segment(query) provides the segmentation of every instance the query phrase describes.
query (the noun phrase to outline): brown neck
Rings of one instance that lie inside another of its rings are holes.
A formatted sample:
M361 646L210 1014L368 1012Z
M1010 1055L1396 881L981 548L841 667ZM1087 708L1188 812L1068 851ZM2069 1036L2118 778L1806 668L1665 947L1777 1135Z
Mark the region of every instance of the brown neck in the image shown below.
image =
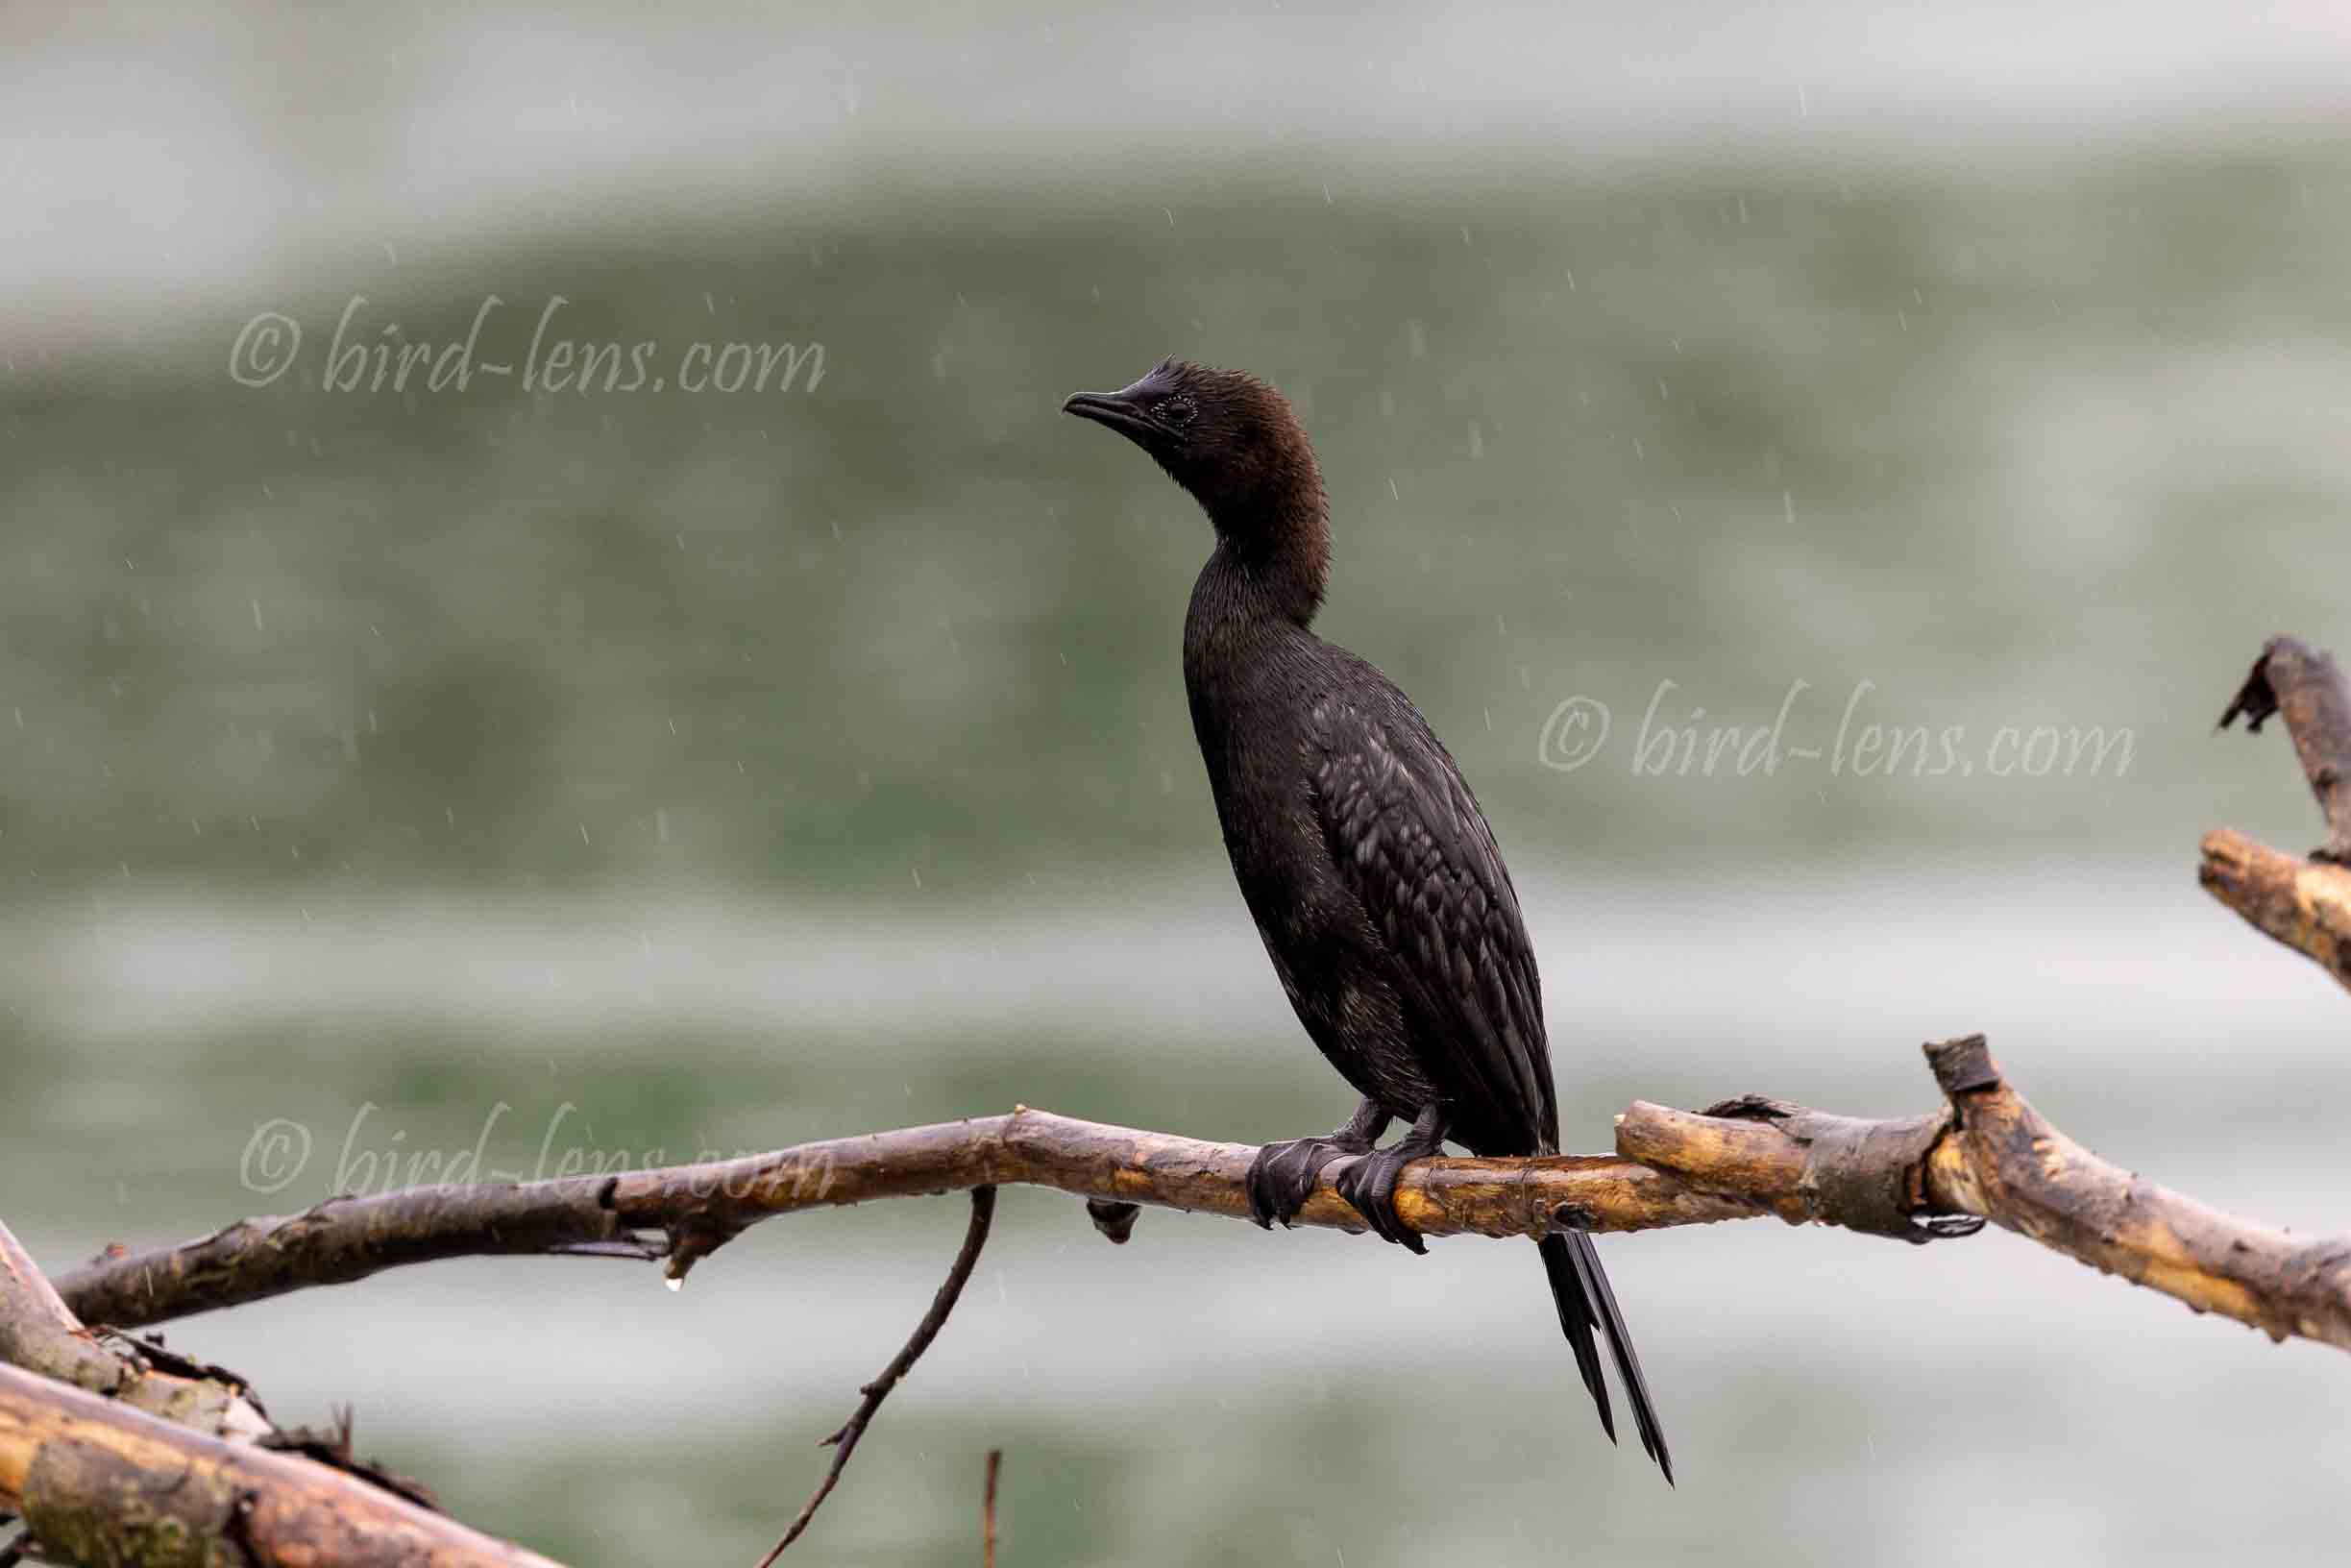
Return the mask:
M1295 452L1269 471L1254 476L1258 482L1213 498L1200 497L1218 536L1222 553L1248 580L1252 598L1265 609L1304 626L1310 624L1322 600L1328 576L1331 540L1326 495L1312 453L1301 442Z

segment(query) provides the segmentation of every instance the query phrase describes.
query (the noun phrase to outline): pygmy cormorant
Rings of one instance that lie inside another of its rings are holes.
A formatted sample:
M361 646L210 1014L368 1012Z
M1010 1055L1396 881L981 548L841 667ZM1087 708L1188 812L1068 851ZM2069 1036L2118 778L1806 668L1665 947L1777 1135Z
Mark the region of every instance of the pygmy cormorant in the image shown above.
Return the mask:
M1557 1119L1536 966L1510 880L1486 820L1453 759L1406 695L1372 665L1309 629L1325 594L1330 541L1325 490L1310 442L1285 399L1259 379L1170 358L1119 393L1072 395L1064 410L1113 429L1140 447L1206 509L1216 542L1190 596L1183 665L1193 723L1234 870L1284 990L1313 1042L1364 1099L1348 1123L1331 1135L1265 1145L1248 1176L1251 1206L1260 1224L1294 1218L1326 1165L1347 1159L1335 1186L1377 1233L1420 1254L1423 1242L1398 1216L1393 1197L1400 1169L1453 1140L1484 1157L1556 1153ZM1612 1441L1614 1421L1595 1345L1596 1327L1610 1347L1644 1447L1671 1481L1671 1460L1634 1349L1589 1237L1572 1230L1538 1241L1563 1331ZM1411 1130L1385 1149L1374 1145L1393 1118Z

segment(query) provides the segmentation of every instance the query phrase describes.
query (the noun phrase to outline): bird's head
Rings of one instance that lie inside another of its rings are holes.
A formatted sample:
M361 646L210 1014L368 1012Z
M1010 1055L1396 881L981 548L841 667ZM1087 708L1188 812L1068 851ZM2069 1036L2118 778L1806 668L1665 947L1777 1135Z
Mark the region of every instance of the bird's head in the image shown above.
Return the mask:
M1304 430L1286 401L1269 385L1250 375L1167 358L1138 381L1115 393L1078 393L1065 401L1064 411L1109 427L1145 450L1175 481L1198 500L1224 540L1249 555L1304 545L1320 551L1328 535L1320 470Z

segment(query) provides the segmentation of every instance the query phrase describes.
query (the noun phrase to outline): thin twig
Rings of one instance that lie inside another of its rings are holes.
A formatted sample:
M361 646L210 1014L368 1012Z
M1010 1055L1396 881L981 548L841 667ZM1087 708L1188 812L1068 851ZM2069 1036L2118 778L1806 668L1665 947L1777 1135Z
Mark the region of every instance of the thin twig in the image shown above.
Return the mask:
M884 1400L936 1338L968 1281L990 1232L996 1193L992 1185L971 1189L971 1214L964 1241L931 1305L908 1340L876 1380L861 1387L861 1403L846 1423L822 1442L837 1449L828 1471L785 1534L759 1563L758 1568L769 1568L805 1531L819 1507L834 1488L869 1422Z
M990 1450L987 1456L983 1519L983 1568L996 1568L998 1535L996 1511L999 1475L1004 1451L999 1448Z

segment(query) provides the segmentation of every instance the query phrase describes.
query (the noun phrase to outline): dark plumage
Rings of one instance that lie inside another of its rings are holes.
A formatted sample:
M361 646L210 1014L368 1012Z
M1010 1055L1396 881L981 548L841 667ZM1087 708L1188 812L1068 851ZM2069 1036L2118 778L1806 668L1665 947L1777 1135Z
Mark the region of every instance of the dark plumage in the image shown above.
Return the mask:
M1332 1135L1265 1146L1250 1175L1251 1202L1261 1223L1293 1218L1324 1167L1346 1159L1336 1186L1377 1233L1420 1253L1424 1246L1394 1211L1396 1174L1450 1139L1483 1156L1556 1153L1557 1119L1536 967L1508 873L1485 819L1451 756L1405 694L1371 665L1309 629L1325 592L1330 542L1325 493L1313 452L1286 401L1256 378L1168 359L1123 392L1072 396L1064 409L1115 429L1142 448L1207 510L1217 543L1193 590L1185 631L1184 671L1196 732L1234 870L1279 978L1309 1036L1364 1100L1350 1122ZM1611 1439L1615 1426L1593 1331L1608 1341L1644 1446L1671 1481L1671 1461L1634 1351L1590 1238L1569 1232L1538 1242L1565 1334ZM1373 1146L1392 1118L1412 1130L1384 1150Z

